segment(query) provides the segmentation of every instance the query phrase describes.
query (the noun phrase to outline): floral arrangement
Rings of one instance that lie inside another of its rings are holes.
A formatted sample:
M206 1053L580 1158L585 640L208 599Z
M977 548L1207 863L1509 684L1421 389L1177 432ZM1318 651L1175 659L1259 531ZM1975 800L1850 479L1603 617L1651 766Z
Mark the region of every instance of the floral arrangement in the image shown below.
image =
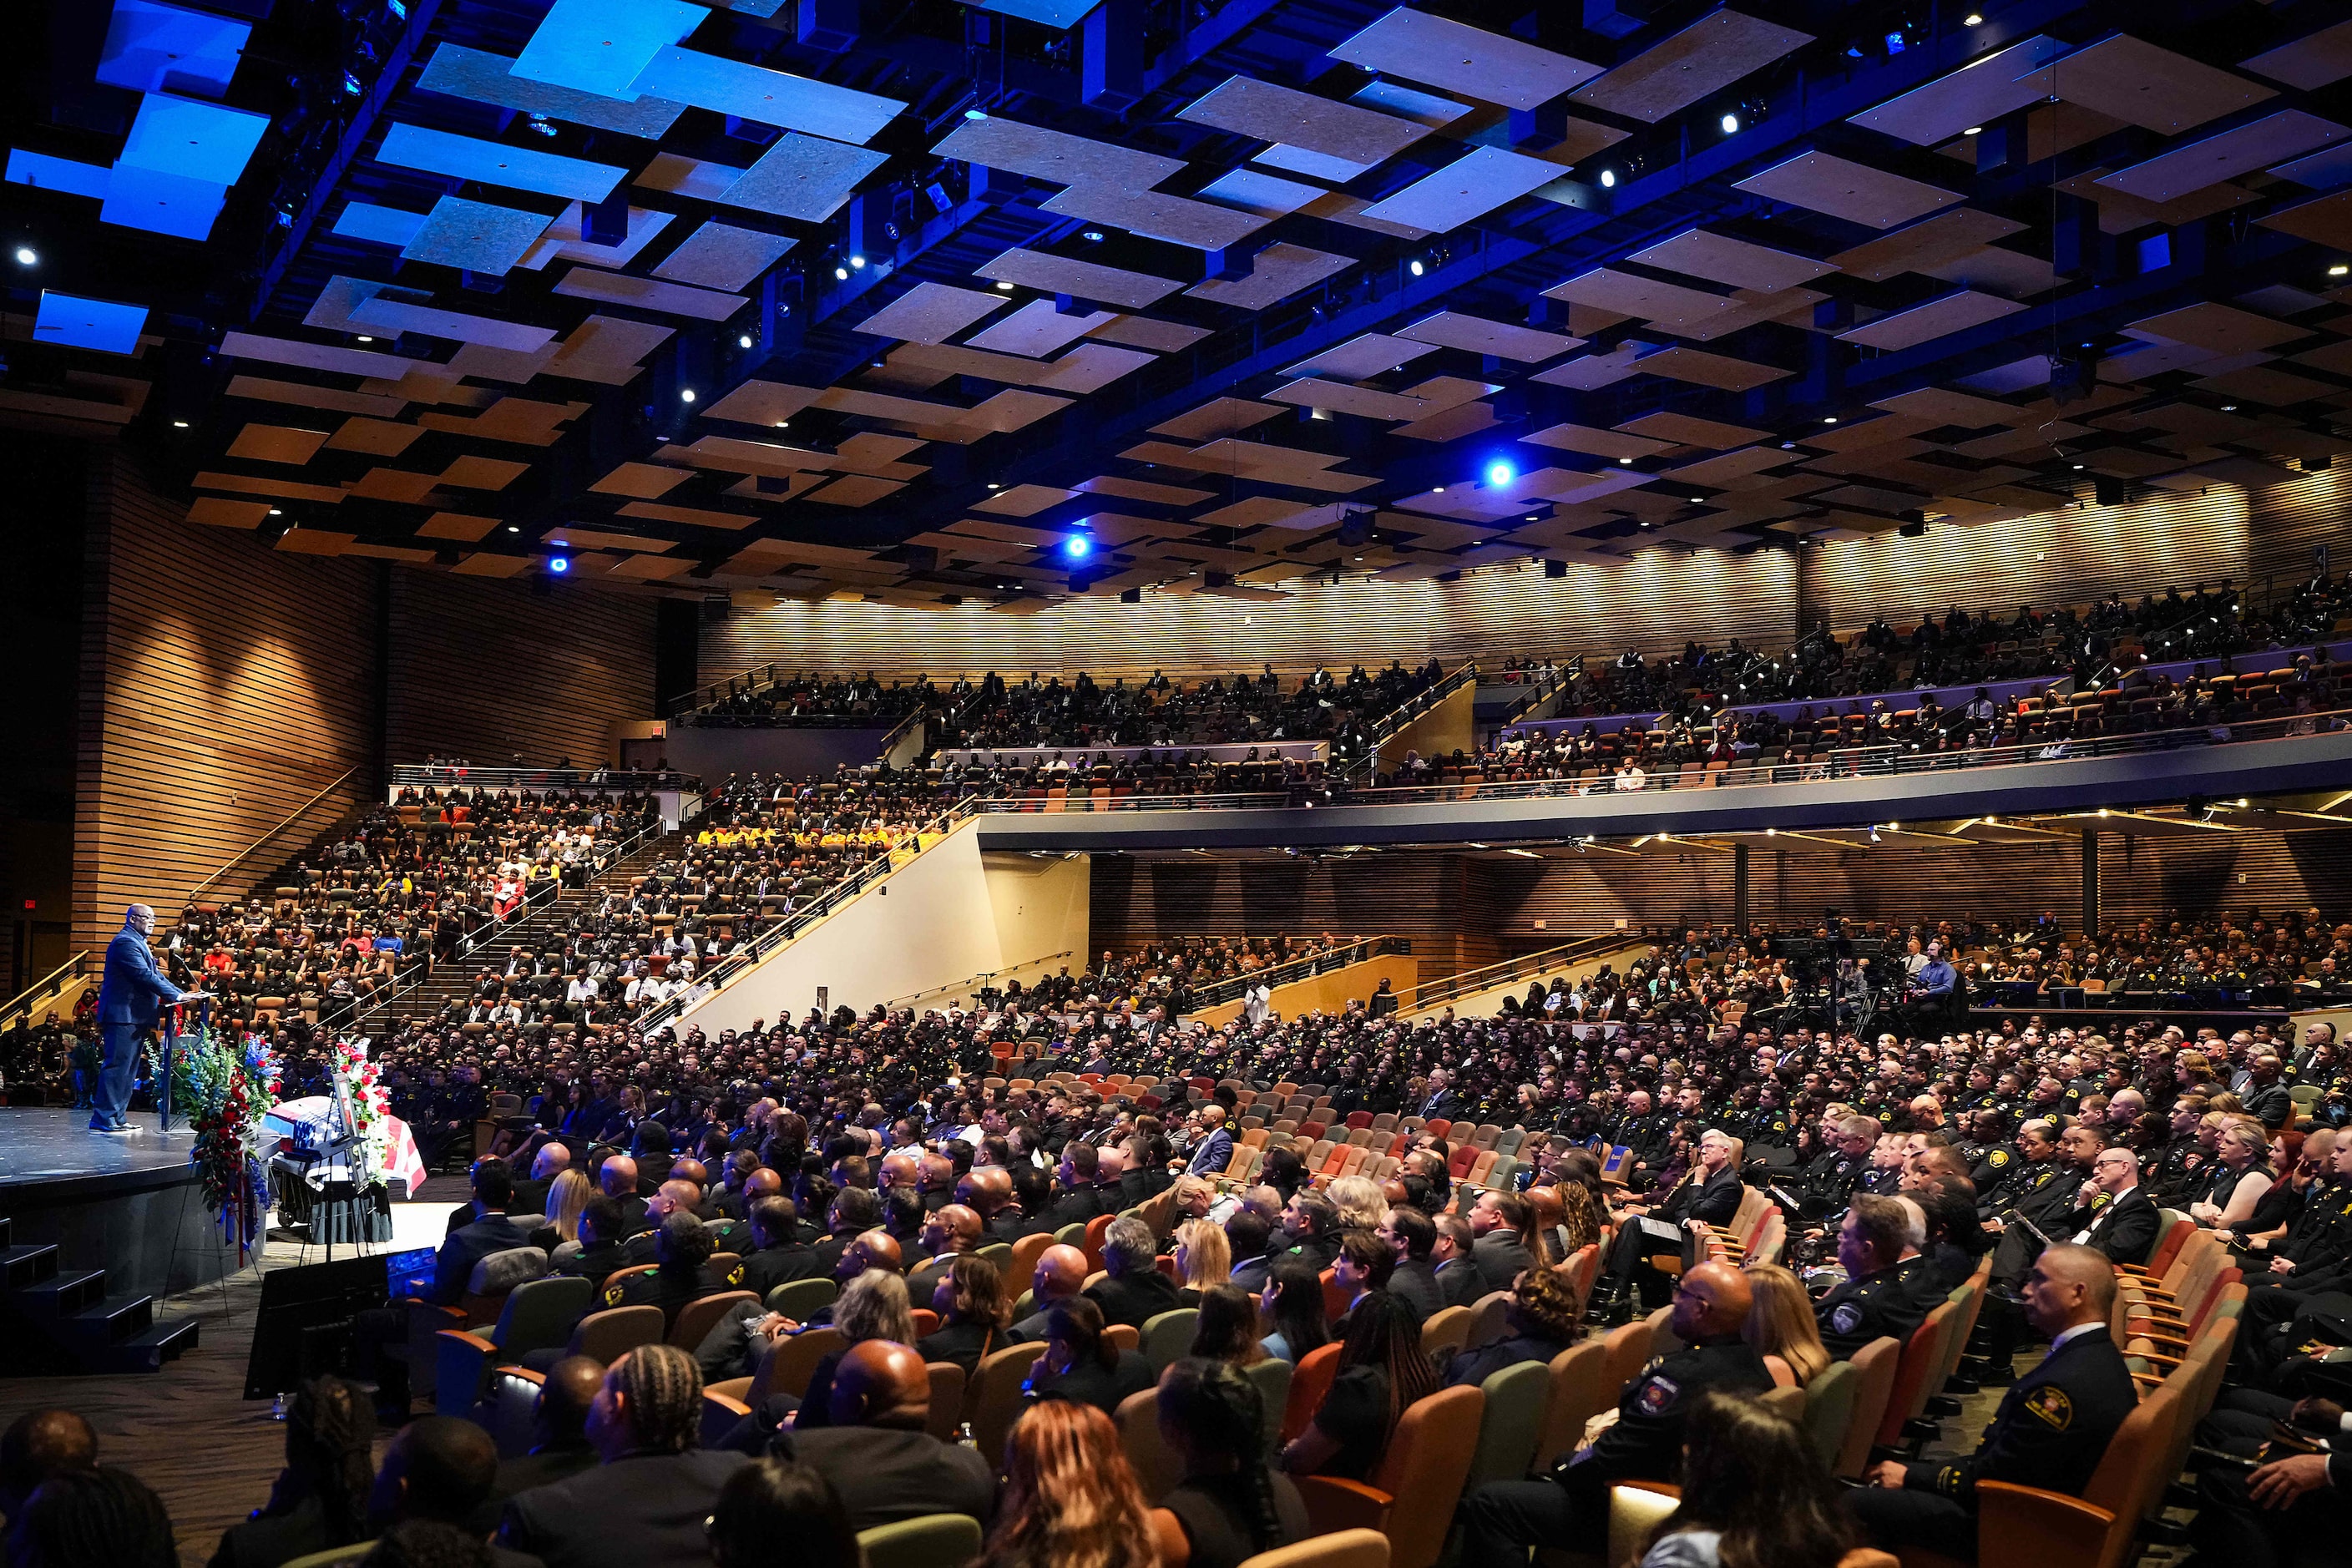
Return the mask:
M259 1148L261 1118L277 1102L281 1066L257 1037L234 1043L209 1027L180 1036L173 1060L174 1100L187 1110L194 1138L191 1158L199 1170L204 1198L242 1260L259 1237L268 1205L266 1172Z
M336 1040L333 1049L333 1074L347 1090L351 1112L359 1143L351 1164L353 1177L364 1185L375 1183L390 1163L389 1093L381 1084L378 1068L369 1059L369 1040L362 1037Z

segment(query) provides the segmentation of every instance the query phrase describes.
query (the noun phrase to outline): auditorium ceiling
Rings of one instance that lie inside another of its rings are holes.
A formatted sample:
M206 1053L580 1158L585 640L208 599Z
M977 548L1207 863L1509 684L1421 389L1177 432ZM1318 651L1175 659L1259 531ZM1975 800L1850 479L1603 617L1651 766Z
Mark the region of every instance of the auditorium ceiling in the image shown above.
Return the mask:
M1393 9L1359 0L217 0L50 1L20 42L5 172L5 419L146 444L204 524L254 532L277 549L489 576L562 573L641 592L1043 607L1073 594L1194 593L1270 598L1315 575L1418 581L1507 563L1602 561L1649 549L1775 548L2295 478L2352 447L2352 26L2334 0L2173 0L2158 5L1504 0Z

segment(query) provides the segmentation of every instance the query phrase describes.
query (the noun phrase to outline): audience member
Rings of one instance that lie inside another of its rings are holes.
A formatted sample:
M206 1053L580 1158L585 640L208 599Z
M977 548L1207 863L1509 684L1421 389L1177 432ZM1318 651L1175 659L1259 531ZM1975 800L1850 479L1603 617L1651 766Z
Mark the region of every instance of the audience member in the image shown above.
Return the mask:
M813 1468L779 1458L764 1458L740 1467L721 1486L708 1525L710 1556L714 1568L861 1568L864 1560L852 1521L831 1483Z
M1115 1414L1122 1399L1152 1384L1150 1363L1139 1350L1121 1349L1107 1335L1101 1311L1094 1301L1082 1296L1058 1302L1049 1310L1045 1351L1035 1363L1026 1386L1031 1397L1041 1401L1050 1397L1093 1405L1107 1415Z
M870 1338L845 1352L830 1383L827 1419L822 1426L795 1425L774 1435L772 1452L811 1468L830 1483L854 1531L935 1512L959 1512L986 1520L995 1480L992 1468L978 1452L929 1436L930 1384L922 1355L903 1343Z
M1024 1414L1008 1436L1003 1464L1006 1483L994 1524L976 1568L1158 1568L1160 1555L1145 1500L1108 1414L1087 1404L1057 1399L1039 1402ZM1056 1309L1056 1312L1092 1311L1091 1303L1077 1302Z
M1652 1532L1639 1568L1828 1568L1856 1544L1856 1531L1842 1505L1837 1489L1809 1437L1796 1424L1748 1399L1708 1392L1694 1400L1686 1419L1678 1505Z
M1420 1331L1409 1307L1382 1291L1369 1294L1352 1313L1333 1380L1307 1430L1284 1448L1282 1468L1295 1474L1328 1474L1352 1480L1366 1481L1376 1468L1405 1409L1440 1386L1429 1360L1421 1348Z
M1157 1415L1160 1436L1176 1458L1183 1478L1159 1503L1174 1517L1189 1547L1188 1568L1236 1568L1246 1558L1307 1539L1313 1527L1294 1482L1266 1464L1268 1412L1254 1382L1223 1360L1186 1358L1171 1363L1158 1382Z
M324 1375L299 1388L289 1407L284 1434L285 1463L266 1502L246 1521L225 1531L209 1568L274 1568L292 1559L367 1540L373 1471L373 1444L376 1427L366 1394L352 1383Z

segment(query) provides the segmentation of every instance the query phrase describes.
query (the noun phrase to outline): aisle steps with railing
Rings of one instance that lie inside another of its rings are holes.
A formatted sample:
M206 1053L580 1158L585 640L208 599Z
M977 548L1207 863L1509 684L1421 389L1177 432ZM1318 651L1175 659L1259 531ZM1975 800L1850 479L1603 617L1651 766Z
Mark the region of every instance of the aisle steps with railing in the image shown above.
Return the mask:
M152 1296L108 1292L104 1269L62 1269L56 1244L14 1244L12 1220L0 1215L0 1321L12 1321L16 1331L5 1335L5 1353L0 1355L0 1371L9 1374L153 1372L196 1346L200 1324L194 1317L158 1324Z

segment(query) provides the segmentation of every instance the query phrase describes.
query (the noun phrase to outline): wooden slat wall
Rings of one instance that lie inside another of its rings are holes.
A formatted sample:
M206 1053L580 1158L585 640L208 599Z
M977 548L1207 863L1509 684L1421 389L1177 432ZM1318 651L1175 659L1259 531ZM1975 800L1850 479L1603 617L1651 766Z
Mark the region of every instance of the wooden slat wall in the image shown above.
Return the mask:
M163 500L120 448L94 448L85 584L73 919L78 947L104 942L132 900L154 903L168 923L189 889L254 842L311 795L354 765L362 772L226 884L237 892L354 804L370 760L372 568L368 563L278 555L231 532L185 524L181 507Z
M788 601L704 626L699 669L708 682L772 661L792 668L925 669L945 678L956 671L1255 668L1263 660L1283 667L1462 658L1495 651L1678 650L1693 630L1759 643L1785 644L1795 631L1795 561L1786 552L1654 552L1615 564L1571 563L1566 577L1548 580L1532 562L1522 570L1484 573L1453 583L1317 584L1283 602L1246 602L1209 595L1148 595L1137 605L1091 596L1031 615L1011 615L971 605L931 611L852 601Z
M394 671L388 700L387 756L394 762L420 761L429 753L459 754L481 765L503 764L515 752L535 765L566 756L582 763L618 760L613 728L618 721L654 718L654 600L564 584L542 597L523 584L401 570L391 576L391 637Z
M1329 862L1194 857L1096 857L1093 866L1091 949L1126 952L1151 941L1184 935L1390 932L1412 936L1425 979L1631 924L1727 922L1732 917L1733 856L1694 849L1633 858L1598 854L1533 860L1403 851ZM1783 923L1816 921L1831 907L1854 918L1909 921L1968 917L2024 921L2049 910L2070 928L2080 920L2080 842L2073 839L1959 851L1916 850L1752 852L1750 918ZM2340 918L2352 888L2352 829L2293 833L2249 832L2213 841L2101 837L2103 914L2109 924L2186 914L2279 912L2315 906Z

